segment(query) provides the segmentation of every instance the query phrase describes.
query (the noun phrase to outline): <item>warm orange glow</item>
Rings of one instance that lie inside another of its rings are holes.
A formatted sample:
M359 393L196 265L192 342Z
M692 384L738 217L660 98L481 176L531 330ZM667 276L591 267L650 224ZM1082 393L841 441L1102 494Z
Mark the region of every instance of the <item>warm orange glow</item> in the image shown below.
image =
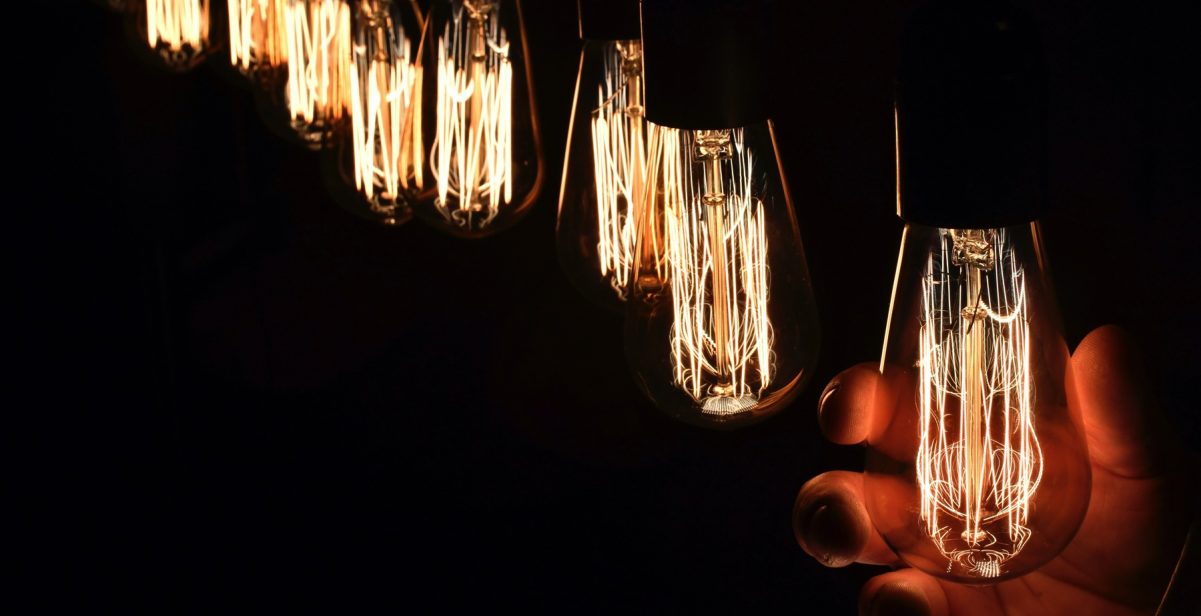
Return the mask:
M643 97L640 43L636 41L616 42L605 59L604 79L597 87L597 108L592 112L591 127L597 208L599 269L620 296L625 297L631 272L636 241L635 217L631 208L642 196L646 181L646 123L643 113Z
M687 131L655 127L661 159L650 162L657 166L662 193L667 264L674 318L669 342L675 383L701 405L702 412L713 415L732 415L753 408L773 377L772 328L767 312L769 285L764 204L751 190L757 164L751 149L744 147L741 130Z
M351 72L350 97L355 186L371 203L373 209L387 213L393 208L406 179L403 153L412 149L405 146L405 128L412 106L417 73L412 57L411 41L407 38L403 29L397 28L381 4L367 4L361 14L362 23L358 24L354 44L355 69Z
M246 75L261 67L278 67L287 63L286 19L285 0L228 0L228 14L230 30L229 47L231 64Z
M446 221L466 230L487 228L505 205L511 203L513 186L512 135L512 104L513 70L509 56L510 43L505 29L499 26L499 3L495 0L463 0L437 40L437 94L434 110L436 121L434 141L430 149L429 160L437 191L435 205Z
M941 250L929 257L923 287L923 318L920 336L920 442L915 469L921 492L921 516L928 534L951 564L957 563L983 578L999 577L1005 562L1022 550L1030 536L1028 521L1031 499L1042 477L1042 452L1034 430L1029 329L1024 275L1002 230L940 230Z
M186 62L207 48L209 37L210 15L209 0L146 0L145 9L147 40L151 48L158 50L166 61L173 64Z
M313 146L322 145L349 105L351 62L350 13L348 4L343 0L286 0L285 17L288 65L287 103L293 127Z

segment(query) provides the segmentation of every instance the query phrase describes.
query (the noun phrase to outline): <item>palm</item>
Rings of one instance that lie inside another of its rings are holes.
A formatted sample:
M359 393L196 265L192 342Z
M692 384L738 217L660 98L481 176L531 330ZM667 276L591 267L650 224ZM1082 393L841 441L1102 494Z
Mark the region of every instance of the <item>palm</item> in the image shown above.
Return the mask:
M1153 612L1168 580L1182 542L1187 510L1179 501L1178 478L1172 475L1165 439L1130 374L1138 371L1131 363L1130 343L1116 330L1106 327L1088 336L1072 358L1076 384L1070 401L1083 416L1093 473L1091 503L1076 537L1060 555L1034 573L991 586L971 587L939 580L913 569L903 569L872 578L864 589L863 606L870 611L888 612L882 603L925 604L920 610L937 614L979 614L983 616L1078 613L1102 615L1144 614ZM803 548L833 567L853 561L896 565L896 558L867 522L861 499L862 481L858 474L835 471L815 478L802 489L797 502L797 537ZM835 442L850 443L866 441L872 420L874 386L870 369L852 368L835 380L822 400L821 419L825 433ZM827 532L814 526L811 512L817 508L845 511L841 525L826 523L824 529L846 529Z

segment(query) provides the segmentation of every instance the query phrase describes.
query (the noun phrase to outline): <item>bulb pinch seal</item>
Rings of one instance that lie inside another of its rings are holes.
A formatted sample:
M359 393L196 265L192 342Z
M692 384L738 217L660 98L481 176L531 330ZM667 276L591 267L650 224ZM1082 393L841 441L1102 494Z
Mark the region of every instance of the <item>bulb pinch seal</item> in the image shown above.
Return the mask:
M1041 217L1046 207L1047 178L1046 73L1039 33L1032 18L1002 0L932 0L913 9L902 30L895 86L895 121L898 215L908 223L943 228L995 228L1027 223Z
M639 8L639 0L577 0L580 39L587 40L616 41L621 40L637 40L641 38L641 32Z

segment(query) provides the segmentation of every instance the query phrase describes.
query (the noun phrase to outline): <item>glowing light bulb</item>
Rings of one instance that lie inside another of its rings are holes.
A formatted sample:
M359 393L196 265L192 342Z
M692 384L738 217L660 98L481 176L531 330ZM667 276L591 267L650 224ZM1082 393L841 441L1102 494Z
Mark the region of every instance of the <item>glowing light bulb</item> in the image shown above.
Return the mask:
M758 58L755 40L767 29L759 3L691 3L666 0L642 5L647 104L650 133L645 197L635 221L639 235L633 254L631 298L627 301L626 350L640 387L661 409L684 421L706 426L733 427L761 420L784 408L808 377L817 358L818 322L797 224L779 161L772 125L763 112L761 96L715 96L720 103L706 108L704 96L748 75L736 69ZM739 33L703 53L676 45L672 32L690 31L702 40L719 40L718 34Z
M1056 556L1074 535L1088 505L1090 471L1079 419L1067 405L1065 386L1068 356L1046 270L1042 236L1035 218L1041 208L1045 170L1042 68L1031 23L1001 3L972 4L935 2L915 12L903 36L896 106L899 215L906 221L881 365L896 401L888 428L870 442L864 493L868 510L886 541L907 563L938 576L966 583L990 583L1029 572Z
M648 132L645 116L638 0L580 0L580 29L584 41L565 158L556 229L559 258L570 279L590 300L620 311L627 295L636 239L635 209L646 185Z
M160 63L170 69L181 72L193 68L212 52L215 46L210 36L211 14L209 0L141 0L140 4L135 4L129 13L133 32L149 48Z
M230 64L243 75L262 86L269 87L284 78L288 57L286 0L227 0L227 14L229 25L229 46Z
M529 78L529 55L525 37L520 0L437 0L429 11L422 42L421 111L415 112L413 125L423 146L421 164L414 165L412 181L419 195L413 211L425 221L453 235L479 238L500 231L523 217L536 198L543 182L543 163L533 93Z
M337 129L344 123L349 104L352 67L351 12L347 0L283 0L284 37L287 59L287 79L282 98L287 110L287 121L292 131L311 149L319 149L330 144Z
M353 29L353 69L350 74L349 113L351 130L345 131L326 166L327 176L336 175L339 181L328 186L336 201L355 214L386 225L401 224L411 217L408 194L414 165L419 164L420 143L415 141L410 121L417 87L416 42L414 34L419 32L420 17L389 0L361 0L357 3Z

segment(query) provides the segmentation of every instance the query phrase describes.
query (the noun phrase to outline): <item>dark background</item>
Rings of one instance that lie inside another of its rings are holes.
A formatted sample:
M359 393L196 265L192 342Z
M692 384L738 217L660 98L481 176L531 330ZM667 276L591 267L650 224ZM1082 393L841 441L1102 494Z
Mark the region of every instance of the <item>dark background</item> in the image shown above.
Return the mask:
M12 59L44 70L47 86L11 90L46 123L17 122L31 142L15 156L50 175L10 176L12 212L35 218L9 227L16 300L32 312L15 321L19 417L35 417L51 428L14 474L37 479L30 499L47 531L30 535L40 549L24 566L51 579L56 598L192 605L271 605L319 594L344 602L380 597L399 607L613 611L783 611L853 613L858 586L874 569L823 570L794 544L790 522L792 499L804 480L828 468L860 468L862 451L824 444L814 420L816 394L839 369L878 357L901 223L894 217L891 88L897 33L907 2L780 3L775 122L823 318L823 353L815 380L788 411L760 425L732 433L706 432L668 420L644 400L629 376L620 346L621 318L587 305L560 272L553 241L557 191L578 55L574 1L530 0L525 11L548 173L542 198L529 218L503 235L480 241L456 240L415 222L396 229L375 228L335 207L319 181L319 157L274 137L260 122L250 92L217 68L225 51L196 71L178 77L138 61L116 16L90 3L64 3L51 9L59 35L51 50ZM1197 242L1196 19L1182 9L1077 0L1034 6L1045 40L1051 79L1051 196L1055 207L1044 226L1069 344L1103 323L1120 322L1143 340L1159 395L1188 447L1199 448L1194 389L1199 369Z

